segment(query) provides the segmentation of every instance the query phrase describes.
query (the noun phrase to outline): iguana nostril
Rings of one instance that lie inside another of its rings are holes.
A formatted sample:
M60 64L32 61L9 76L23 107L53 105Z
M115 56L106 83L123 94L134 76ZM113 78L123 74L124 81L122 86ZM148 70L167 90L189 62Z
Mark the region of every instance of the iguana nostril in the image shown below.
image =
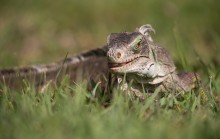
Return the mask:
M119 52L117 52L116 56L118 57L116 58L121 58L121 53Z

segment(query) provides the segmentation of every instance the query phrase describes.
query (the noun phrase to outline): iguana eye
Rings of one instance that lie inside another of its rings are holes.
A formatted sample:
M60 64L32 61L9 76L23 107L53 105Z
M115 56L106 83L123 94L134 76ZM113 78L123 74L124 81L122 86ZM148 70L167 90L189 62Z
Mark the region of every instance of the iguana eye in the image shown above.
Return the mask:
M140 41L135 45L134 45L133 49L136 51L140 50L141 48L141 41Z

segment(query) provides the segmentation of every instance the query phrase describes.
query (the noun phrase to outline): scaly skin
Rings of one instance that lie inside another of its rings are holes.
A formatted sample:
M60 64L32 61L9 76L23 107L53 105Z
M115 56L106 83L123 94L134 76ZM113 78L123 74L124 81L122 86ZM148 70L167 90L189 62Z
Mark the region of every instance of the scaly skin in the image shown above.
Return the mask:
M173 91L178 92L187 92L196 87L198 79L197 75L193 73L177 73L176 68L172 59L170 55L166 49L155 44L149 33L151 32L155 32L153 28L149 24L141 26L142 27L138 28L133 32L115 33L110 34L107 39L107 54L110 71L117 76L118 82L121 86L122 90L128 90L130 94L134 93L138 97L143 99L142 91L153 93L156 89L160 89L161 92ZM126 79L124 85L122 80L125 75ZM131 88L128 88L130 81L131 83Z
M0 94L4 87L5 86L6 86L10 89L14 90L18 90L22 88L26 85L24 82L28 82L30 85L34 86L39 89L44 88L48 85L48 83L58 83L63 80L62 79L63 77L68 76L70 80L70 84L71 83L75 84L76 81L85 81L85 79L88 83L89 88L90 86L90 82L97 82L101 81L103 86L105 86L104 82L105 80L104 76L106 76L107 78L108 72L108 68L107 63L106 52L102 49L98 48L84 53L78 54L80 55L65 58L64 60L45 65L37 65L21 67L18 67L3 69L0 68Z

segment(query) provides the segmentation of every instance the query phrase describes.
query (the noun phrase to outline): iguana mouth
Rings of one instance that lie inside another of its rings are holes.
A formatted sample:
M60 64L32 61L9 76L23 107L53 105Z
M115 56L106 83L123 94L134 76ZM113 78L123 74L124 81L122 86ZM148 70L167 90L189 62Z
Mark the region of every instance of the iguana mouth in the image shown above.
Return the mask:
M134 60L122 63L108 63L109 68L112 68L110 69L115 68L121 67L127 65L127 64L132 62Z
M109 68L113 70L116 69L125 67L130 65L138 60L141 56L140 57L136 57L132 59L125 62L119 63L111 63L109 62L108 64Z

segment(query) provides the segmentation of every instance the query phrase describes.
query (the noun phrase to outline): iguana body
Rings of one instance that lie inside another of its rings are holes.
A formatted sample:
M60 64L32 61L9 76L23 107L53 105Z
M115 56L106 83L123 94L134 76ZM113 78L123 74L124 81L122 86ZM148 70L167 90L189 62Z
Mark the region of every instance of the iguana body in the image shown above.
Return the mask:
M166 49L155 44L149 34L149 33L155 30L149 25L144 25L134 31L135 32L113 33L107 37L107 45L100 49L96 49L82 54L78 56L70 57L60 62L47 65L26 67L25 68L5 69L0 70L0 84L4 84L11 88L15 88L23 84L22 80L26 80L37 86L43 85L50 81L56 81L59 74L64 75L68 75L72 81L76 81L77 77L87 80L103 81L103 76L108 77L109 70L116 75L118 82L121 86L122 90L128 90L128 92L134 92L135 96L142 97L142 92L154 92L158 88L162 92L170 91L181 92L187 92L194 88L196 84L197 78L194 73L177 73L176 68L172 59ZM123 84L123 79L125 75L126 77L125 83ZM131 88L128 84L132 81Z

